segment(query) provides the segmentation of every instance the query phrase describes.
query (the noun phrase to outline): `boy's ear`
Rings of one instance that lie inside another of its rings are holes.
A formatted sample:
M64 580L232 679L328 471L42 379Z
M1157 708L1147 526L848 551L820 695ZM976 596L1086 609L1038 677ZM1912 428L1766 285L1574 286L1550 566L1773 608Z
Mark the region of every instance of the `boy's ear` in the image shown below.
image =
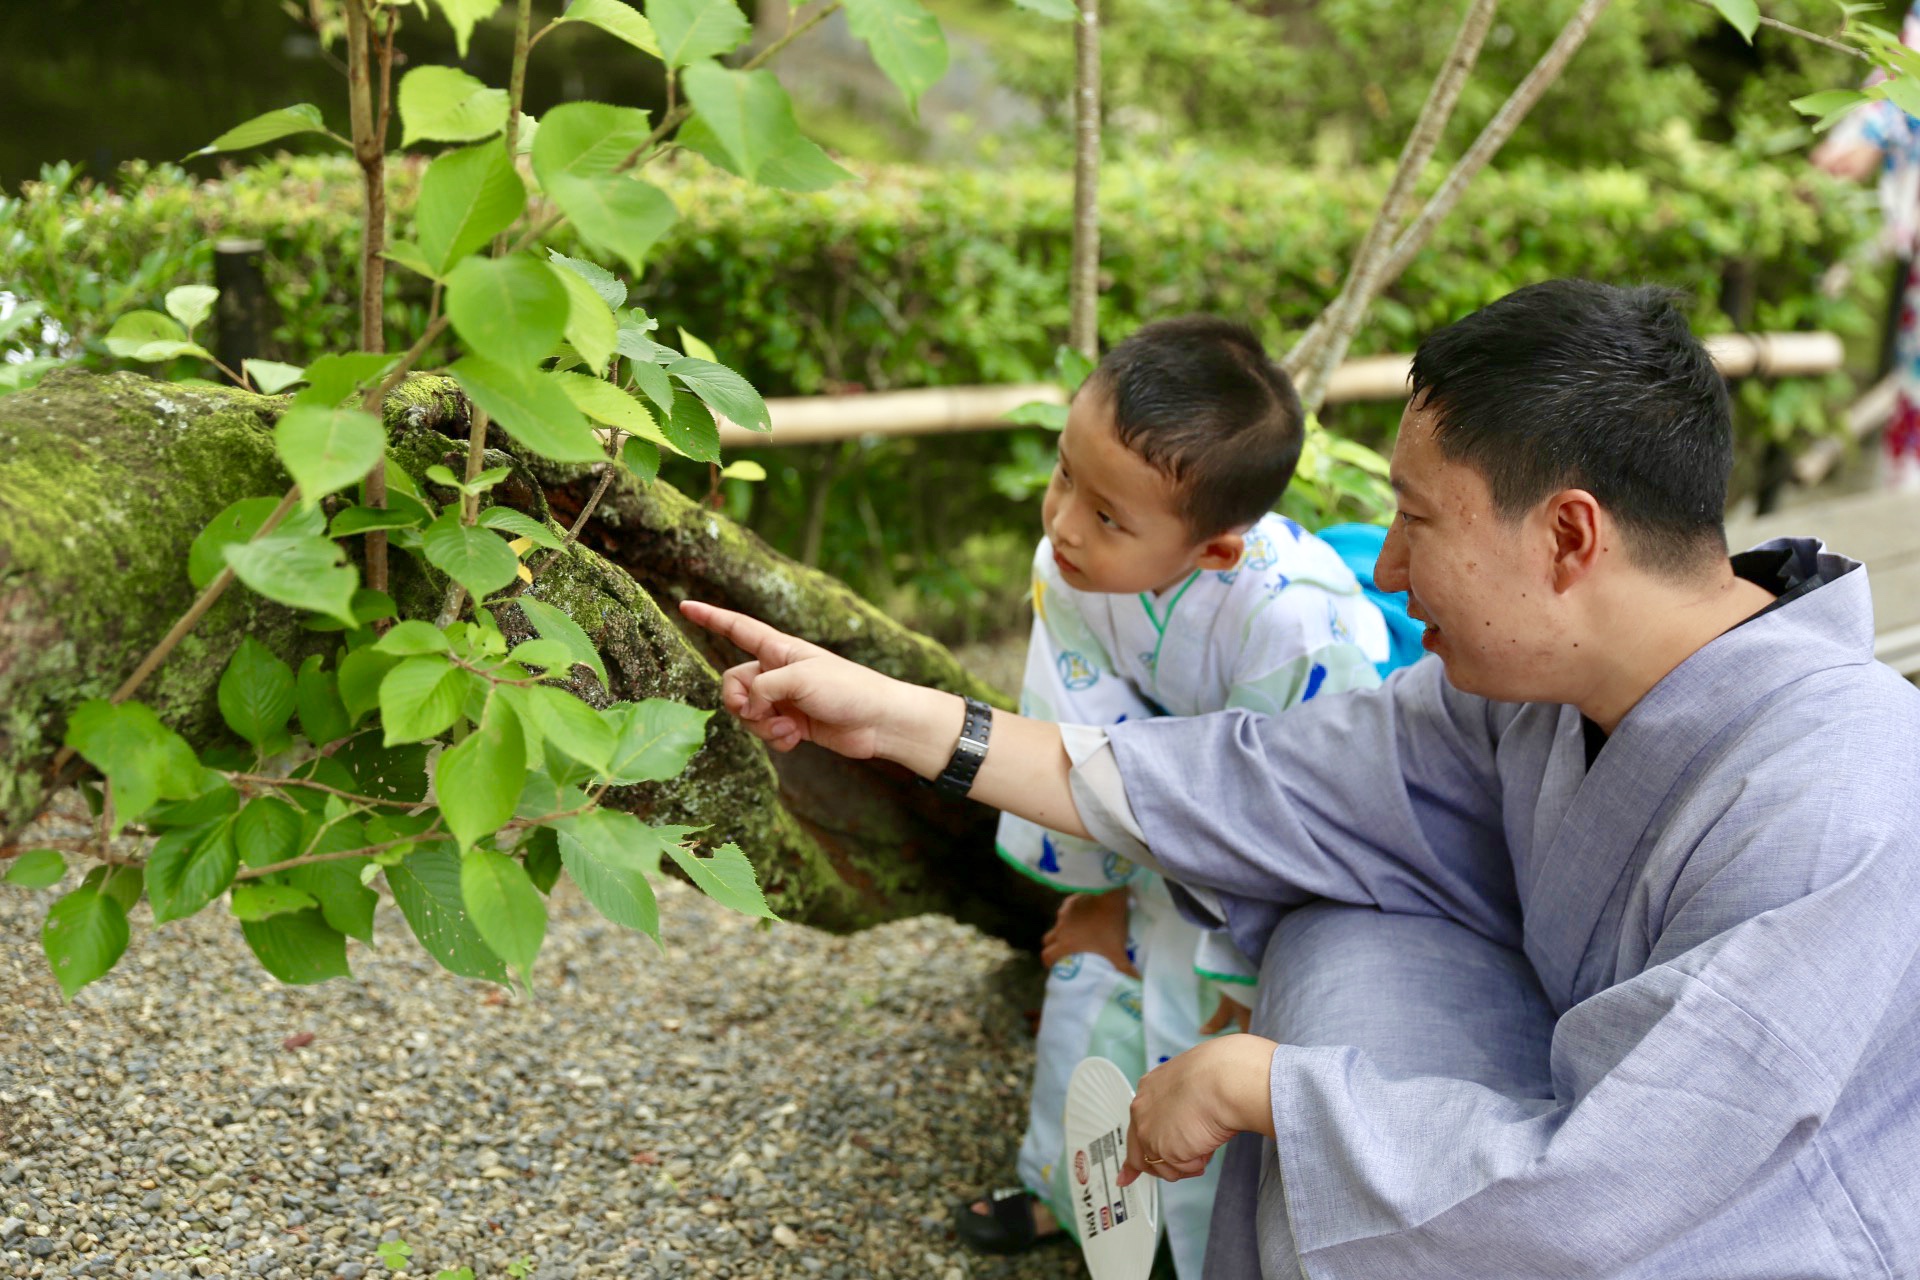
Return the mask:
M1215 536L1205 541L1195 562L1197 567L1203 570L1216 571L1230 570L1239 564L1244 552L1244 539L1245 529L1236 529Z

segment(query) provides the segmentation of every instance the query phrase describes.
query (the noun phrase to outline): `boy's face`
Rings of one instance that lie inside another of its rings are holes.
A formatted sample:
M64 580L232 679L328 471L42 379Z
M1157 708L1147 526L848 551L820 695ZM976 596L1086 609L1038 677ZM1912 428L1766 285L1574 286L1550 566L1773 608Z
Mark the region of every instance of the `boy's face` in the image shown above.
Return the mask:
M1074 398L1059 445L1057 462L1043 502L1043 527L1052 544L1056 563L1066 583L1081 591L1118 594L1162 591L1177 584L1195 569L1228 569L1238 563L1243 549L1240 530L1196 542L1177 509L1174 483L1120 442L1107 396L1091 387Z

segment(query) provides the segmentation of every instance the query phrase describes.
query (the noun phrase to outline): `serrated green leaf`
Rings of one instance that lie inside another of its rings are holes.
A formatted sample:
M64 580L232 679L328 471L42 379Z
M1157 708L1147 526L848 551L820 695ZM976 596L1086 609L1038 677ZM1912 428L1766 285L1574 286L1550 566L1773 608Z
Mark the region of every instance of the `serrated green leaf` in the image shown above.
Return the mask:
M767 478L768 474L763 464L750 460L739 460L725 466L719 473L721 478L737 480L745 482L764 482Z
M425 552L430 563L462 586L478 601L515 581L519 566L518 558L502 538L490 530L461 524L457 511L448 510L424 532Z
M648 699L641 702L617 703L601 712L615 734L615 746L606 775L616 783L627 784L658 781L678 776L704 743L707 723L713 713L665 699Z
M593 641L573 619L554 605L528 595L521 595L515 600L529 624L542 637L558 640L568 647L574 663L588 667L598 678L604 687L610 684L605 666Z
M604 298L587 279L565 266L549 263L549 268L568 296L568 311L564 332L566 338L587 365L598 374L604 372L615 351L616 329L615 319Z
M431 518L417 502L380 508L353 506L342 510L334 517L328 532L329 536L337 538L362 534L376 530L390 530L404 528L416 528L426 523Z
M234 885L230 897L230 909L233 916L242 922L254 922L293 912L317 907L317 903L311 894L289 885L273 884L262 881L244 881Z
M550 893L562 869L556 832L551 827L541 827L530 831L519 847L523 865L532 884L543 895Z
M545 902L518 861L491 849L472 849L461 860L461 890L467 913L484 942L505 962L520 973L524 985L531 986L532 967L547 929Z
M306 367L305 380L308 385L295 395L292 402L294 406L312 406L331 409L381 378L399 357L390 354L355 352L326 354L316 358Z
M350 652L341 659L337 682L338 691L343 705L354 723L378 707L380 686L385 676L399 661L394 657L371 648L362 648Z
M83 878L83 887L96 888L119 904L124 912L131 912L140 900L145 888L144 870L140 867L115 864L96 867Z
M413 804L423 800L428 790L427 761L431 746L427 743L387 746L370 735L363 735L345 745L335 756L353 776L355 792L375 799L400 804Z
M723 365L687 355L665 367L667 374L677 378L710 407L736 425L758 431L771 431L770 414L761 396L742 376Z
M1750 44L1759 24L1759 13L1756 0L1707 0Z
M746 71L729 70L711 62L686 67L682 79L688 98L716 140L733 162L735 173L753 182L768 158L782 151L796 133L789 97L772 73L764 70Z
M430 654L443 654L450 651L451 645L447 635L433 624L418 620L407 620L398 623L372 646L379 651L402 657Z
M923 93L946 74L948 62L948 48L936 18L916 0L846 0L845 11L850 32L866 44L875 61L907 99L910 111L915 111ZM1751 6L1752 0L1714 0L1718 4L1746 3Z
M501 141L490 140L478 145L449 152L434 160L422 178L415 217L420 253L430 269L425 273L443 278L464 258L510 227L525 209L526 190Z
M290 859L299 854L303 825L300 813L285 801L273 796L259 796L248 802L234 818L233 841L241 862L251 868L268 867Z
M751 34L751 25L734 0L648 0L648 16L659 44L659 55L671 69L728 53L745 42Z
M564 392L538 372L511 368L475 355L458 360L450 371L473 400L520 443L549 460L564 462L594 462L604 459L604 449L595 433Z
M419 244L405 240L393 240L388 242L382 252L382 256L389 261L432 280L439 281L444 278L444 269L428 257Z
M259 115L223 133L207 145L192 153L188 157L249 148L286 137L310 132L328 133L319 108L311 104L301 103Z
M468 687L468 674L441 656L418 656L405 659L387 673L380 686L379 701L386 745L423 741L442 734L460 718Z
M752 865L736 845L729 843L713 851L711 855L701 856L679 844L667 845L666 852L700 889L723 906L746 915L768 919L778 919L767 905L758 885Z
M188 560L189 580L196 589L204 588L226 567L225 546L246 542L252 538L279 503L274 498L251 498L232 503L211 521L191 545ZM297 510L290 513L276 529L276 533L312 536L325 532L325 519L321 512Z
M478 518L478 525L518 538L524 538L541 547L558 550L562 544L561 538L545 525L517 510L502 505L483 509Z
M245 636L236 649L218 684L217 701L223 718L230 729L264 755L284 747L286 727L295 710L295 679L291 667L250 636Z
M150 310L136 310L122 315L105 335L105 343L111 353L122 358L145 359L140 353L153 345L177 345L186 341L186 332L172 316Z
M541 685L518 690L517 708L538 730L544 739L569 757L604 775L609 767L615 747L615 735L611 726L595 709L563 690ZM565 649L558 642L544 640L530 643L552 644Z
M509 655L509 660L523 666L543 668L560 668L563 675L572 665L571 654L567 647L559 641L537 638L515 645Z
M203 767L196 793L188 798L159 804L146 813L142 821L151 830L156 832L167 828L199 826L231 815L239 808L239 793L217 770ZM239 763L252 763L243 759Z
M490 698L481 722L461 743L441 753L435 771L436 792L444 821L464 850L501 828L513 817L514 808L523 787L526 770L525 741L517 718L504 698Z
M180 736L164 725L152 709L138 702L114 704L98 698L82 703L70 716L64 741L103 774L111 785L115 813L111 832L117 833L121 825L145 812L161 799L190 799L203 791L203 768L190 747Z
M301 503L308 508L316 506L321 498L355 483L382 459L386 443L385 429L376 417L356 409L293 406L281 417L274 430L276 452L301 489Z
M242 371L261 393L267 395L277 395L293 384L303 380L305 371L302 367L270 360L251 358L242 361Z
M652 415L641 402L612 383L582 374L566 372L552 372L545 375L558 385L576 407L589 418L659 444L672 447L672 443L657 425Z
M166 312L181 323L189 333L209 316L219 295L218 288L202 285L186 285L173 288L165 295L164 303Z
M345 936L328 926L319 910L309 909L259 920L242 922L242 933L257 959L272 976L291 985L307 985L339 977L352 977L345 956Z
M37 889L50 887L60 882L65 876L66 866L63 856L56 850L42 848L25 851L9 861L5 876L0 878L0 882L20 888Z
M626 285L611 272L592 262L560 254L557 250L549 249L549 261L577 275L592 287L594 291L606 304L610 310L616 310L625 304L628 294Z
M611 34L633 47L656 57L661 55L656 35L647 18L632 6L616 0L573 0L559 20L585 22Z
M782 129L785 140L780 149L765 158L753 180L764 186L798 192L812 192L825 190L852 179L854 175L836 162L817 144L800 132L795 121L789 131ZM729 172L742 176L739 165L702 117L694 115L675 136L675 142L698 153Z
M508 367L532 366L544 357L561 338L569 316L569 296L551 268L523 254L498 259L467 257L448 275L444 306L456 332L471 352Z
M642 271L646 254L679 216L667 194L629 174L615 171L651 134L646 112L596 103L570 103L556 108L546 116L532 152L533 166L544 190L567 214L584 240L596 249L622 258L636 272Z
M505 983L508 976L505 966L482 938L468 916L461 891L459 858L444 843L414 852L401 864L386 869L387 882L417 940L447 970L461 976Z
M659 447L650 441L630 437L622 444L621 456L623 464L643 483L652 483L659 474L661 459Z
M379 900L378 894L361 882L361 870L372 865L371 858L344 858L294 867L283 873L290 884L315 898L326 924L340 933L369 943L373 942L373 919ZM329 850L324 842L316 851L340 851L359 846L342 844L335 850Z
M60 898L50 908L42 929L42 944L53 973L66 998L70 1001L81 988L107 973L125 951L130 936L125 910L112 896L96 888L84 886Z
M227 889L240 865L234 837L234 818L227 818L201 826L168 831L156 842L146 864L146 885L155 923L162 923L194 914Z
M648 828L629 813L599 808L559 821L555 826L562 863L588 901L608 919L659 940L658 906L644 869L651 846L647 836ZM656 849L651 856L656 867L659 855Z
M468 55L470 37L474 28L487 19L498 9L501 0L434 0L453 29L458 57L464 60Z
M310 610L334 617L351 629L359 624L351 609L358 582L357 571L345 565L343 548L327 538L276 532L249 542L228 544L222 548L222 554L239 579L258 594L291 607Z
M718 462L720 457L719 427L711 412L696 396L675 388L672 411L661 424L662 432L671 448L686 457L702 462Z
M505 129L510 97L505 90L492 89L472 76L454 68L430 64L413 68L400 80L398 102L403 124L402 147L421 140L468 142L484 139Z

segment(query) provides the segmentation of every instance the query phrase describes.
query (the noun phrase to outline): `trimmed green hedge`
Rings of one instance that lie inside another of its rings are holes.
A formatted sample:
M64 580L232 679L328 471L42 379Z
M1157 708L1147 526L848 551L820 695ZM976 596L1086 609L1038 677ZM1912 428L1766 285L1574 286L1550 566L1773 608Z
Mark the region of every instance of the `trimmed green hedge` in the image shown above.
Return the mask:
M874 170L859 183L807 196L746 186L692 158L654 173L683 212L633 296L663 321L704 338L767 394L1043 379L1066 329L1071 183L1067 172ZM1795 157L1757 165L1674 132L1651 144L1640 168L1563 171L1532 163L1485 175L1369 318L1354 353L1410 349L1422 334L1523 284L1558 275L1664 283L1688 292L1702 333L1737 327L1719 307L1725 273L1735 263L1750 283L1751 329L1831 329L1864 340L1879 327L1878 271L1831 290L1835 265L1855 262L1878 224L1871 194L1826 182ZM87 360L109 363L96 339L121 311L158 305L167 287L210 278L214 236L263 238L280 319L275 356L296 362L354 345L358 178L346 160L272 160L202 184L171 168L129 169L115 192L55 172L0 207L0 288L41 302ZM1312 172L1210 158L1115 161L1104 174L1101 332L1111 342L1149 318L1198 309L1246 317L1280 350L1330 297L1384 187L1386 170ZM1000 570L979 539L1014 548L1033 537L1035 511L994 494L988 475L1008 455L1009 437L986 436L841 448L821 529L821 564L881 598L909 589L940 603L929 623L954 635L1005 612L994 600L1017 599L1023 570ZM780 473L763 487L732 486L731 500L787 550L805 545L809 488L827 468L828 449L761 453ZM1742 388L1743 449L1824 430L1850 386L1840 379ZM392 335L418 330L427 298L424 281L393 268ZM1357 405L1330 414L1330 424L1367 440L1383 437L1398 407ZM393 174L394 236L407 236L415 169ZM1011 593L980 592L978 580L1010 575Z

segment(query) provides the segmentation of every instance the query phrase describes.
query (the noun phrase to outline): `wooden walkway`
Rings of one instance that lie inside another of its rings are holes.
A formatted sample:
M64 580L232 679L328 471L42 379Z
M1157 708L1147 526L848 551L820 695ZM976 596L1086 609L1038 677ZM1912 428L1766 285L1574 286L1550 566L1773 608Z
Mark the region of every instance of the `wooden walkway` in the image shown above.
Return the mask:
M1876 656L1910 678L1920 678L1920 494L1883 492L1813 502L1761 517L1739 521L1728 528L1729 545L1736 552L1778 535L1816 536L1832 550L1865 562L1873 597L1877 633Z

